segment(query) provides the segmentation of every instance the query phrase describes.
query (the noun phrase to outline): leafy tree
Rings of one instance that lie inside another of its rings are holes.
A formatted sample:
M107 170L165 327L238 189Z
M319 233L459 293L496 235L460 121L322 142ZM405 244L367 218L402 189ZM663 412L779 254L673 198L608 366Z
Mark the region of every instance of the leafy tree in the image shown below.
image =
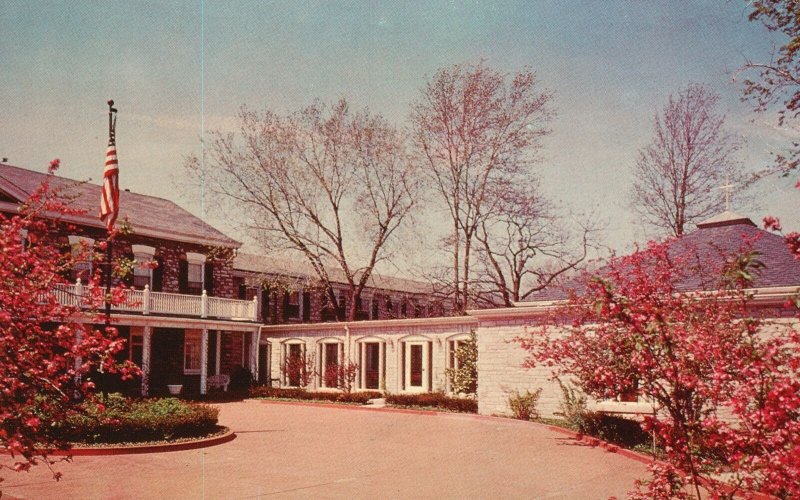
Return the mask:
M735 73L734 80L742 74L743 99L752 102L756 110L760 112L769 111L773 106L778 105L778 124L783 125L797 118L800 113L800 62L798 58L800 47L800 8L795 0L754 0L748 3L753 10L749 15L749 21L761 21L769 32L783 34L783 43L774 49L767 62L756 62L749 60ZM759 176L781 171L785 175L800 166L800 143L794 141L787 152L775 156L775 168L769 168Z
M455 314L462 313L469 307L473 297L471 292L473 255L476 235L492 201L493 186L512 185L527 178L530 165L535 161L541 138L549 134L548 123L554 114L551 108L552 92L538 89L534 73L528 69L509 76L480 64L462 64L440 69L425 85L411 112L412 135L418 155L425 166L433 185L449 215L451 231L445 243L452 257L451 278L447 283Z
M584 294L573 296L561 312L561 324L543 327L522 340L522 346L530 351L529 366L540 364L552 366L556 375L569 375L586 394L599 400L634 391L654 404L659 412L644 418L643 431L654 432L666 452L668 465L651 467L654 479L647 484L648 491L636 495L642 498L686 496L687 486L700 498L702 487L726 497L739 488L757 489L784 498L800 496L800 376L800 354L797 350L798 332L753 319L744 288L749 270L734 267L758 262L754 258L730 259L726 266L713 265L707 254L672 242L653 244L627 257L613 259L603 275L589 282ZM699 278L706 292L685 293L687 281ZM718 411L724 408L732 414L733 421L720 419ZM721 472L729 473L730 480L721 480Z
M419 177L413 163L408 160L404 136L381 117L365 111L353 113L344 99L331 106L317 103L285 116L267 110L262 113L241 109L239 134L216 134L210 149L209 169L202 168L199 159L190 157L186 166L190 173L203 178L219 202L217 206L226 217L238 217L247 232L267 251L286 251L303 255L324 287L327 305L336 311L339 305L332 284L344 281L348 288L347 309L340 319L355 320L359 299L377 264L388 258L390 245L398 229L410 217L418 199Z
M65 420L67 416L80 411L80 402L76 395L89 396L95 389L87 374L100 368L106 373L120 372L125 379L138 373L138 369L130 363L118 366L113 356L124 347L124 340L118 339L115 327L98 330L76 318L100 310L105 299L98 271L91 277L81 297L68 297L64 276L78 262L89 259L87 247L62 254L54 236L63 228L58 218L78 213L60 200L59 193L50 190L48 178L20 208L18 214L6 217L0 214L0 355L0 447L7 449L15 460L12 466L0 463L0 467L22 472L39 463L50 465L55 461L49 457L50 450L69 447L48 431L51 423ZM112 291L112 304L123 300L124 290L117 288ZM59 167L58 159L52 161L49 170L51 174ZM57 480L61 473L54 472ZM102 322L99 316L94 321Z
M740 139L724 129L725 117L717 112L718 96L710 89L698 84L691 84L675 96L670 95L667 104L654 118L653 137L649 145L639 151L631 194L631 208L649 225L677 236L684 234L691 225L718 213L724 206L718 187L725 181L738 182L742 177L740 164L733 158L740 145Z
M477 367L478 350L476 332L472 330L467 340L460 341L454 355L456 362L456 368L446 368L446 374L449 379L453 391L457 393L475 395L477 391L478 376Z

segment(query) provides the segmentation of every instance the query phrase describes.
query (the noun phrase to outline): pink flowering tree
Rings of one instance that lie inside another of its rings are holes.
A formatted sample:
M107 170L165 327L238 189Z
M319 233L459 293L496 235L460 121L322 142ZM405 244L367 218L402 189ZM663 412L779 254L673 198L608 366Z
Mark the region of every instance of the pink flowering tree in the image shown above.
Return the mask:
M63 216L78 213L60 200L47 181L20 208L19 214L7 217L0 214L0 361L0 448L11 454L12 462L0 461L0 468L24 471L41 462L50 465L54 462L48 455L50 450L64 448L68 445L49 435L48 429L51 422L63 421L71 412L79 411L80 399L91 395L95 387L87 375L94 370L121 373L124 379L137 374L139 370L131 363L117 364L113 356L125 346L114 328L95 329L88 323L77 321L102 309L105 298L99 272L91 277L81 297L71 296L65 279L75 262L88 260L89 249L83 247L76 252L62 252L56 240ZM112 302L123 301L124 289L113 289ZM49 171L53 173L58 168L59 160L52 160ZM95 323L103 323L99 316L91 319Z
M603 275L590 281L583 294L572 296L568 305L553 318L561 323L541 327L520 340L530 354L527 364L552 366L555 375L572 377L586 394L600 400L635 391L659 410L644 418L643 429L654 433L666 454L666 464L653 464L653 479L639 485L635 498L700 497L704 488L723 498L752 488L786 498L800 496L800 356L796 348L800 335L787 329L771 328L754 317L745 288L759 262L755 252L745 252L716 269L701 253L669 243L652 243L631 255L613 259ZM685 293L687 282L699 282L708 292Z

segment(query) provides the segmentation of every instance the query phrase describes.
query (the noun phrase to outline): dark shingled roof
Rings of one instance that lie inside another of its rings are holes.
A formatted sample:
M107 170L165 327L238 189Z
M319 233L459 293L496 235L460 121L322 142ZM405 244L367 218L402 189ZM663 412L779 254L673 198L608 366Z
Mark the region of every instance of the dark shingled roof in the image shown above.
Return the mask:
M311 265L307 261L283 258L279 257L258 255L239 252L234 260L234 269L237 270L310 281L317 281L317 276ZM412 294L429 294L433 292L432 285L423 282L373 273L367 283L368 287L385 290L401 292ZM343 270L337 267L327 267L331 282L343 284L347 283L346 277Z
M242 244L227 236L171 201L161 198L124 191L120 191L120 220L127 216L135 233L170 240L197 243L213 246L220 246L238 248ZM64 195L74 199L70 205L77 209L86 211L86 215L79 217L76 223L94 227L103 227L98 214L101 186L57 176L52 177L51 188L60 190ZM47 174L0 163L0 192L4 192L18 201L25 201L41 184Z
M789 250L781 236L759 229L750 219L732 212L725 212L698 224L698 229L671 242L671 251L679 252L689 249L698 253L702 259L711 259L719 265L722 256L735 254L747 247L746 241L752 242L750 249L761 254L757 258L767 266L756 275L751 287L756 288L783 287L800 287L800 262ZM562 285L545 289L532 296L527 302L563 300L569 297L569 291L582 291L585 277L568 281ZM681 288L687 291L699 290L701 286L699 277L685 281ZM603 275L603 268L592 274Z

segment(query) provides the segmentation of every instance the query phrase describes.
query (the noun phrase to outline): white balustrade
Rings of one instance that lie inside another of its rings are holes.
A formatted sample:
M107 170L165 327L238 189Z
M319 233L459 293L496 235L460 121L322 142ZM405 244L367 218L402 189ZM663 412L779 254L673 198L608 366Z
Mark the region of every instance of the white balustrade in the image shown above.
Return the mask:
M173 315L255 321L257 320L257 303L255 299L251 301L212 297L208 297L204 292L202 296L159 292L151 292L148 286L143 290L130 289L125 291L122 303L114 305L113 309L119 311L147 314ZM53 293L61 304L73 306L78 306L82 304L86 287L79 281L75 284L59 284L54 286Z
M207 315L211 317L221 318L252 319L254 316L252 308L254 304L250 301L213 297L207 297Z

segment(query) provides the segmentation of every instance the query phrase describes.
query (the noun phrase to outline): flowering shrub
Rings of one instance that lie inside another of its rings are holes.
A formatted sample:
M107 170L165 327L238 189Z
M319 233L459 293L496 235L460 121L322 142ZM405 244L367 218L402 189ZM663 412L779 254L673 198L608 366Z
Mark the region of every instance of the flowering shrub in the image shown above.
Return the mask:
M286 357L280 368L283 377L301 388L304 388L311 384L316 373L315 364L315 356L304 352L299 355L290 355Z
M0 216L0 349L0 448L6 448L17 461L11 466L0 464L0 470L4 467L19 471L27 470L41 460L51 463L46 450L64 446L60 439L47 431L50 423L63 421L70 413L81 409L75 395L89 395L96 389L86 375L101 368L103 373L118 372L126 379L138 374L138 368L129 363L117 364L113 355L124 348L124 341L119 339L115 328L95 329L88 324L77 322L76 318L94 313L94 323L102 323L102 317L96 313L101 310L105 299L98 269L89 279L84 297L74 298L75 305L63 305L56 293L56 287L67 284L63 276L73 269L75 263L93 259L85 246L63 255L54 237L66 226L57 219L80 213L67 206L50 187L49 178L32 194L16 215L10 217ZM124 289L114 288L110 298L113 304L124 300ZM59 167L58 159L52 161L49 170L51 174ZM105 242L98 244L102 251Z
M603 277L591 280L584 295L572 297L568 306L556 314L570 318L569 324L544 326L519 341L531 353L527 366L542 364L552 367L556 375L570 375L586 394L600 400L635 391L657 404L659 412L644 419L641 430L654 433L665 452L669 467L652 467L653 479L643 497L683 496L688 485L699 498L702 486L723 495L738 488L756 489L782 497L800 496L800 355L797 350L800 335L794 331L776 329L768 335L759 332L762 322L752 317L744 287L751 271L732 272L731 266L753 264L756 259L731 259L725 268L713 269L710 262L689 251L677 254L669 243L650 243L646 249L612 261ZM707 283L713 292L687 296L682 289L689 278L717 276L717 281ZM720 420L717 410L724 407L732 412L734 422ZM725 485L718 477L723 471L731 478Z

